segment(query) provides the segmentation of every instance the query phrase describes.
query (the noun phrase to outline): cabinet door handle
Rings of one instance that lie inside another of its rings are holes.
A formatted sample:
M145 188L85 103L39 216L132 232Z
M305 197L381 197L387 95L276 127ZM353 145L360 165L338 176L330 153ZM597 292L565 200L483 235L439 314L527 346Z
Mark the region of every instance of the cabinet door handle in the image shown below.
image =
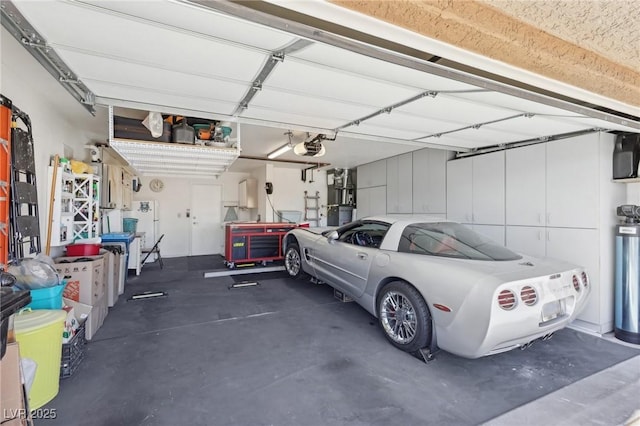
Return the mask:
M547 213L546 218L547 225L548 224L552 223L551 222L551 213Z
M542 214L540 213L539 212L537 216L538 218L538 224L541 224L542 222Z
M366 253L360 252L356 255L361 259L364 260L368 257Z
M550 241L550 231L547 231L547 241Z
M542 231L538 231L537 234L537 235L539 242L542 238Z

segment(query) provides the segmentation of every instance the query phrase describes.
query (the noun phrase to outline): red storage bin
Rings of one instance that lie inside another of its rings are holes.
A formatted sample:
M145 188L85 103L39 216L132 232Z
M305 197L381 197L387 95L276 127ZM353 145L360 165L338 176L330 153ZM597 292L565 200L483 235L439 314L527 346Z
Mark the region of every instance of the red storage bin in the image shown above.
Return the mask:
M91 256L98 255L102 244L71 244L66 246L67 256Z

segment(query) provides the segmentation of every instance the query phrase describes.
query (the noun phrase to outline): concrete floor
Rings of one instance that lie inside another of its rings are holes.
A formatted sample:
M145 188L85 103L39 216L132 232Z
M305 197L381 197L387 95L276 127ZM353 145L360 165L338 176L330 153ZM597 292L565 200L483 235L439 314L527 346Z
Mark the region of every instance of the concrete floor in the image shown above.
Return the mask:
M59 395L44 408L56 408L58 419L46 421L48 425L295 425L447 424L468 425L485 423L499 425L538 424L622 424L640 405L640 349L567 329L525 351L515 351L471 361L441 351L428 366L388 344L373 317L353 303L344 304L334 299L331 288L269 274L257 287L228 289L234 278L202 278L206 262L166 258L164 271L156 265L146 265L140 277L130 276L125 292L87 348L86 357L73 377L62 381ZM148 290L167 290L169 297L127 302L130 295Z

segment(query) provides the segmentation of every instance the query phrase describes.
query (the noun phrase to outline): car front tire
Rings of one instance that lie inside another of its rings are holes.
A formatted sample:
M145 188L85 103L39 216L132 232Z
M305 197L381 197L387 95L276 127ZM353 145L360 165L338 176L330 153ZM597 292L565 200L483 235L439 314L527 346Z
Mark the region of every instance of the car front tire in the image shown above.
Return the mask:
M417 290L406 282L396 281L386 284L381 290L377 299L377 311L379 324L389 342L397 348L407 352L412 353L428 346L431 341L432 331L431 316L426 302Z
M287 247L284 258L285 268L290 277L294 279L299 279L306 275L305 274L302 268L302 258L300 252L299 246L295 243L290 243Z

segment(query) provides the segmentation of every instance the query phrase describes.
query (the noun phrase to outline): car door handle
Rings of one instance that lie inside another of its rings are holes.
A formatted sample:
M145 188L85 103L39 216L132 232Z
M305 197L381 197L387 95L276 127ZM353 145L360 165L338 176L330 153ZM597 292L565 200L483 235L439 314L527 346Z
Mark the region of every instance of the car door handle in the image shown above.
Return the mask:
M366 253L360 252L356 255L361 259L367 259L368 255Z

